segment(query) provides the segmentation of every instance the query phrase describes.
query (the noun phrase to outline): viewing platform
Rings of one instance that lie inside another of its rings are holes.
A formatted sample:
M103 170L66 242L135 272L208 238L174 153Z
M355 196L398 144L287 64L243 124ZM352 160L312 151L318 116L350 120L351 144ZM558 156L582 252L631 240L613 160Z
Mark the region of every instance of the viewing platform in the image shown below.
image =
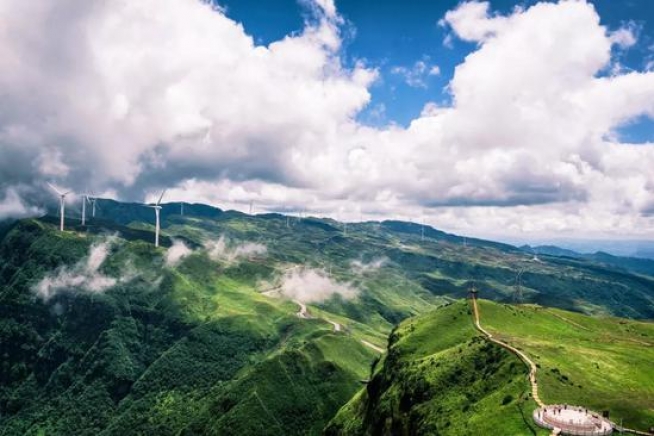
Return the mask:
M556 431L558 430L557 434L576 436L598 436L611 435L613 432L613 426L611 422L600 414L578 406L564 405L549 405L544 407L538 408L533 412L533 419L539 426Z

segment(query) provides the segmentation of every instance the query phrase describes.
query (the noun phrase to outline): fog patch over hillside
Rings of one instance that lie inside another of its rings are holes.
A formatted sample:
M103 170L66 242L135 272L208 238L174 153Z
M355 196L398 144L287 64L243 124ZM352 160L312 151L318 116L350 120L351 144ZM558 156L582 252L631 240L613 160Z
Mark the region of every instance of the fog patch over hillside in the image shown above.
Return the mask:
M166 251L165 258L165 262L166 266L171 267L175 266L180 263L182 259L186 257L192 253L192 251L183 241L179 240L173 240L172 246Z
M355 260L350 263L351 270L356 274L361 275L370 272L378 270L382 267L388 263L388 258L383 257L372 260L367 263L360 260Z
M71 289L80 290L92 293L100 293L113 286L117 283L116 279L105 275L100 272L100 268L108 256L115 237L111 237L105 241L94 244L90 247L88 255L71 267L62 267L52 274L47 275L37 284L33 287L33 291L44 301L47 301L61 291L65 291Z
M311 268L297 268L286 272L282 279L281 290L281 294L291 299L304 303L310 303L321 302L326 300L337 294L346 299L352 299L358 295L358 290L347 283L339 283L331 279L325 271Z
M222 234L219 239L205 242L204 245L210 258L214 260L232 262L237 261L243 258L250 258L256 256L264 256L267 252L267 247L264 245L259 243L249 242L234 245Z

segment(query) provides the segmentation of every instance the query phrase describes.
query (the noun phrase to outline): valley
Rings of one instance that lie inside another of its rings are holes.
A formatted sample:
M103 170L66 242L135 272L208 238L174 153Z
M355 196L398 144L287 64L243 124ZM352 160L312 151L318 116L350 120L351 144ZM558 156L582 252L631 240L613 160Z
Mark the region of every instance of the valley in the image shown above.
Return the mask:
M585 375L521 331L521 324L499 325L503 319L529 319L530 310L547 315L548 322L578 331L581 325L601 337L587 316L626 315L645 319L653 312L654 280L647 275L579 259L544 256L536 263L529 254L507 245L461 237L407 222L349 223L346 235L340 222L316 218L289 219L279 214L249 215L189 204L181 217L175 205L162 204L161 248L152 246L153 228L139 206L99 199L97 220L59 233L55 217L17 221L0 235L0 302L3 363L0 372L0 434L164 434L321 434L328 423L327 434L366 434L340 427L340 417L356 412L368 394L392 388L383 410L351 420L386 428L433 428L450 428L453 435L469 425L501 425L488 415L498 403L509 414L502 428L524 431L534 406L521 360L479 339L466 304L461 302L474 282L482 297L505 303L515 300L515 271L523 270L523 297L530 305L504 306L480 300L485 329L534 356L535 363L545 367L541 394L545 400L585 401L597 408L609 408L639 429L651 418L645 407L651 397L645 353L634 368L624 356L630 346L645 347L649 342L648 322L615 321L625 334L611 333L612 365L639 373L641 390L626 377L615 380L615 391L605 387L594 373ZM406 334L411 354L418 357L404 383L419 381L430 364L440 368L419 391L395 392L393 377L379 379L382 369L405 361L397 338ZM416 398L422 398L413 418L402 418L386 427L384 414L409 407ZM618 388L633 393L633 402L617 401ZM449 424L430 415L447 411ZM427 388L433 381L444 390L438 395ZM591 401L601 391L607 403ZM548 303L576 313L542 307ZM598 349L578 349L591 357ZM588 357L587 367L602 362Z

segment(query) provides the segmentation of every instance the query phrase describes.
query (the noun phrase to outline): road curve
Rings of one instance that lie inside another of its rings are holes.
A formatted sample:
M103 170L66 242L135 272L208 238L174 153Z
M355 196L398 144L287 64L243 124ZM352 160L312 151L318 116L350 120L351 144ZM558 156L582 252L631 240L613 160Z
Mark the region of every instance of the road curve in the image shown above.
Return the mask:
M297 300L293 300L299 307L297 314L298 317L304 319L309 319L310 317L307 308L305 304Z
M334 329L335 332L339 332L342 331L342 325L336 322L326 319L324 320L333 325Z

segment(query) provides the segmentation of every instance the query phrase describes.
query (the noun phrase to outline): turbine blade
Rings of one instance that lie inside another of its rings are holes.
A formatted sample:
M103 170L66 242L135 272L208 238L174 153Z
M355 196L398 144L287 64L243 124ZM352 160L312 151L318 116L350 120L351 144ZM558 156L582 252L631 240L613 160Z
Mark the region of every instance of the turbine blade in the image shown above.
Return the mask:
M157 200L156 205L159 205L161 202L166 191L166 189L164 189L161 194L161 197L160 195L158 202Z
M48 186L58 194L58 195L62 195L62 194L55 186L48 182L46 182Z

